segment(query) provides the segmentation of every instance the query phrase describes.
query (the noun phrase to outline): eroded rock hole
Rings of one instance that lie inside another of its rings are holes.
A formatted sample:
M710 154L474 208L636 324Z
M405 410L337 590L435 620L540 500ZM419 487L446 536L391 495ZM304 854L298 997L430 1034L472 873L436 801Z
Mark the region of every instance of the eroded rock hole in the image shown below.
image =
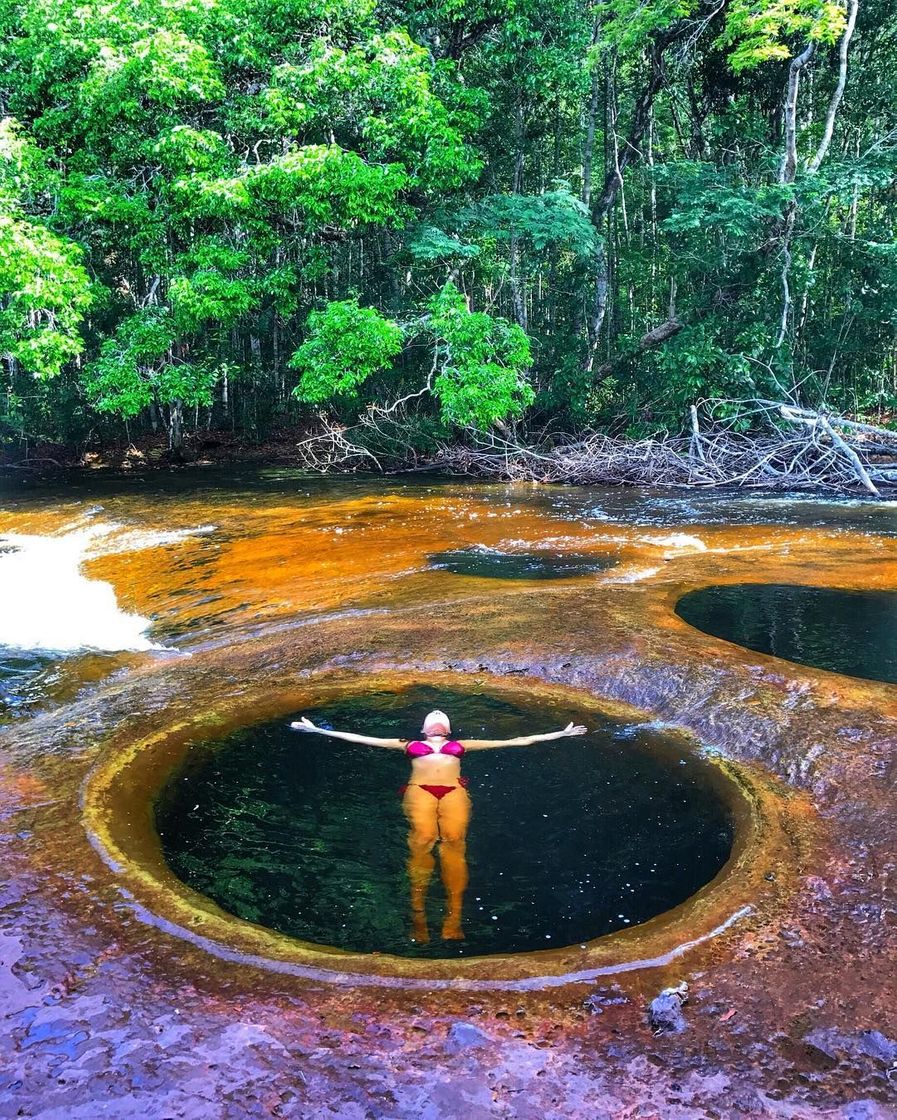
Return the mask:
M286 718L248 728L225 739L195 746L160 792L154 813L166 860L180 878L232 914L301 939L357 951L443 958L558 948L636 925L682 902L716 875L729 857L733 840L731 815L719 792L719 774L674 738L646 727L617 723L594 712L486 693L415 687L399 692L375 692L352 696L306 712L316 723L383 736L416 737L425 713L437 706L450 714L455 738L502 738L557 729L572 720L588 725L590 734L537 745L468 751L461 760L472 803L466 850L467 886L463 893L463 940L442 940L448 891L459 884L457 861L445 871L446 855L437 847L425 905L431 941L422 944L411 910L407 821L398 787L409 780L409 763L402 751L356 745L289 731Z
M789 584L737 584L708 586L686 594L677 602L676 613L694 628L753 650L802 664L865 679L897 683L897 591L862 591Z

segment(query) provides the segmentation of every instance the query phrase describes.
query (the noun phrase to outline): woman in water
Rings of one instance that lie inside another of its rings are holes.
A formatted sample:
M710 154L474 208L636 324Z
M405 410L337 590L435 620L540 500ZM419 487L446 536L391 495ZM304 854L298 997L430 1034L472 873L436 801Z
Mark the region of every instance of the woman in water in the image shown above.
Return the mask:
M466 780L460 774L460 760L466 750L525 745L585 734L588 728L570 723L563 730L500 740L467 739L462 743L451 738L450 720L439 710L428 713L423 723L421 739L410 741L329 730L318 727L305 718L289 725L296 731L318 733L331 738L375 746L403 750L411 762L410 782L402 788L403 808L410 825L408 868L411 886L412 938L421 943L429 940L425 911L426 892L435 866L434 847L439 842L441 876L446 891L447 905L442 930L443 940L462 939L462 902L468 879L466 856L466 837L471 807Z

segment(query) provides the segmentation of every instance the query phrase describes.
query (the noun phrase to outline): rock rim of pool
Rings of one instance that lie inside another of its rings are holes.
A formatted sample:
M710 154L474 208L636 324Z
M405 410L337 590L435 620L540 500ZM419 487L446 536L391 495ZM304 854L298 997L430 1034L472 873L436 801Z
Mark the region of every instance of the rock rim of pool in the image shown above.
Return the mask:
M361 953L303 941L231 915L177 878L166 862L154 822L153 801L171 773L196 744L333 699L373 689L398 691L420 683L462 689L470 686L469 678L450 672L429 674L386 671L362 675L325 673L307 677L287 692L248 694L238 712L199 712L185 718L183 711L150 737L109 746L87 777L82 792L82 819L94 848L118 877L125 900L141 919L220 958L286 975L350 985L525 990L576 983L655 966L671 965L687 951L748 920L770 877L786 885L790 874L790 844L787 825L788 799L780 787L757 770L728 762L713 754L703 756L718 777L718 796L725 802L733 823L734 837L730 858L712 880L679 905L647 921L576 945L526 952L450 958L414 958L373 952ZM479 686L498 696L565 700L580 711L591 709L605 717L644 721L645 712L562 685L490 677ZM701 745L682 732L683 749L696 752Z

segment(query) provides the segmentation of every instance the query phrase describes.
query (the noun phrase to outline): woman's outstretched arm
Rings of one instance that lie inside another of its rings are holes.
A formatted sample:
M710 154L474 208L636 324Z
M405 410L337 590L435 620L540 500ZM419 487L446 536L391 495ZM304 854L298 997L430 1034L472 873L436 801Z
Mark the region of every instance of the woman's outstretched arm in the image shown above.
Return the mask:
M327 737L368 745L401 749L407 744L405 740L389 738L380 738L353 733L343 732L322 728L315 725L306 717L302 717L300 721L294 721L288 726L295 731L320 734Z
M523 745L531 745L536 743L559 739L564 737L585 735L588 731L587 727L580 725L575 725L571 722L564 729L555 732L518 737L500 740L463 740L464 746L468 749L483 749L495 747Z

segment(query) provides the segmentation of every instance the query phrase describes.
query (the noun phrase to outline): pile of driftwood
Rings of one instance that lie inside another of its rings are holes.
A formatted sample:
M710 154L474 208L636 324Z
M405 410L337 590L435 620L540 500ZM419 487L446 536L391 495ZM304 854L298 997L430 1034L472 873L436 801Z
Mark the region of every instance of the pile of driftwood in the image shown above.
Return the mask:
M307 468L321 471L367 469L438 469L453 473L540 482L710 487L736 486L783 490L804 489L864 490L875 496L897 487L897 432L784 402L761 400L740 401L704 400L690 409L690 434L636 440L597 434L524 444L507 432L469 433L463 441L442 445L425 457L409 452L402 439L401 423L385 427L379 417L349 428L325 421L317 433L299 445L297 458Z
M603 484L623 483L656 486L738 486L785 490L808 488L862 489L878 497L883 489L897 487L897 432L781 402L758 400L749 402L707 401L691 408L690 435L631 440L596 434L544 448L524 446L497 434L481 435L467 445L442 448L437 458L441 467L448 471L530 481Z

